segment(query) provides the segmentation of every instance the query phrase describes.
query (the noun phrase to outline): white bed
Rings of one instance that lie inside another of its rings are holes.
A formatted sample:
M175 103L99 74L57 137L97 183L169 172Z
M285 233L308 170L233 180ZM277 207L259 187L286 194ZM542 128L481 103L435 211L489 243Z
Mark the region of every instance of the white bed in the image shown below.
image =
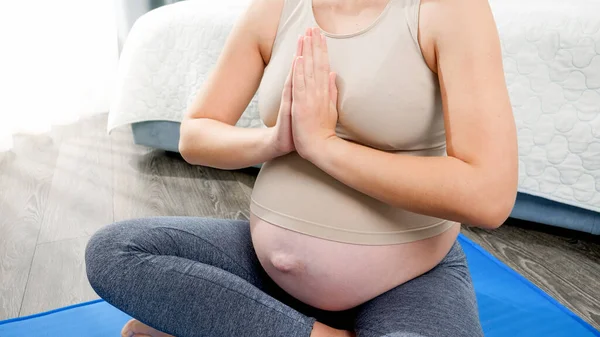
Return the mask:
M492 4L502 42L505 72L518 130L519 144L520 172L519 191L587 209L600 212L600 1L494 0Z
M520 166L519 171L519 192L590 211L600 212L600 0L490 0L502 43L506 78L518 129ZM235 20L246 6L249 0L225 0L216 4L203 0L190 0L154 10L136 22L125 45L120 63L118 87L109 117L109 131L118 126L147 121L162 121L179 122L188 104L214 64L229 32ZM255 97L237 125L247 127L261 127ZM600 233L600 217L592 219L591 227L583 230Z

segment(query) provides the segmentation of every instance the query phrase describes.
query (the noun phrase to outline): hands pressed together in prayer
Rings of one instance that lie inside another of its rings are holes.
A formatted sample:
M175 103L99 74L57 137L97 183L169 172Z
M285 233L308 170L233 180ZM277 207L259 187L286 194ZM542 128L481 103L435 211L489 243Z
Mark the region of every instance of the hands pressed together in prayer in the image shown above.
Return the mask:
M320 148L326 140L336 137L335 129L338 117L337 107L337 98L338 94L335 82L336 74L330 71L328 51L325 36L321 33L319 28L308 28L304 36L298 38L297 47L292 66L286 80L282 94L281 103L277 121L273 129L273 143L280 155L295 151L305 159Z

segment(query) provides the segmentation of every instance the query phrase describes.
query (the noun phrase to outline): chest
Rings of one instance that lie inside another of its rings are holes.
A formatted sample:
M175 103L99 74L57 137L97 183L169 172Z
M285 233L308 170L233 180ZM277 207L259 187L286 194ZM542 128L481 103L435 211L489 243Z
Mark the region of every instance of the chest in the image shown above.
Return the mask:
M356 35L350 35L343 38L327 37L330 67L337 74L338 100L338 120L336 132L340 137L379 149L393 151L422 149L444 145L445 139L441 99L437 78L424 61L418 45L407 31L403 32L395 20L383 20L364 33ZM291 65L296 39L312 23L299 20L299 24L289 27L285 34L279 37L273 48L270 62L266 68L259 91L259 109L262 120L268 126L274 125L277 119L282 89ZM365 22L374 21L372 17Z
M347 34L363 30L374 24L384 13L391 0L374 0L366 2L348 2L336 0L306 0L311 2L312 13L316 22L324 31L335 34Z

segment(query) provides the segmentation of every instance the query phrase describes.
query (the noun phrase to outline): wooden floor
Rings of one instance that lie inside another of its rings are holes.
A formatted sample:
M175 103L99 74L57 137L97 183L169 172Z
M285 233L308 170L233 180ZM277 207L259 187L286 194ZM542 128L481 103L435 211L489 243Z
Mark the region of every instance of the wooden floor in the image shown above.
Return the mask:
M179 156L134 145L130 129L123 128L106 136L106 115L99 115L68 126L56 127L48 134L36 136L16 136L14 151L0 153L0 320L30 314L97 298L86 280L83 253L88 238L103 225L123 219L157 215L186 215L246 219L249 215L249 196L258 170L225 171L188 165ZM493 232L464 227L463 232L596 327L600 329L600 238L509 219L506 225Z

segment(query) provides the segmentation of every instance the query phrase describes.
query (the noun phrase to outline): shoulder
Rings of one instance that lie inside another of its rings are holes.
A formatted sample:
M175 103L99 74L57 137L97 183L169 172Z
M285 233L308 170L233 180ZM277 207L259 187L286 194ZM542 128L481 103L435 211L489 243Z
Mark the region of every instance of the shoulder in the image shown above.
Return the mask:
M430 67L437 68L437 61L440 52L444 52L448 50L459 50L463 47L489 39L497 39L496 27L488 0L421 0L419 27L419 40L425 57Z
M266 65L270 58L272 47L276 37L280 19L284 6L287 0L252 0L247 9L243 19L242 18L244 28L249 30L255 38L262 56Z
M495 32L495 24L488 0L421 0L421 15L425 18L425 22L428 33L437 46L450 42L455 43L458 39L471 38L477 35L486 34L491 32Z

